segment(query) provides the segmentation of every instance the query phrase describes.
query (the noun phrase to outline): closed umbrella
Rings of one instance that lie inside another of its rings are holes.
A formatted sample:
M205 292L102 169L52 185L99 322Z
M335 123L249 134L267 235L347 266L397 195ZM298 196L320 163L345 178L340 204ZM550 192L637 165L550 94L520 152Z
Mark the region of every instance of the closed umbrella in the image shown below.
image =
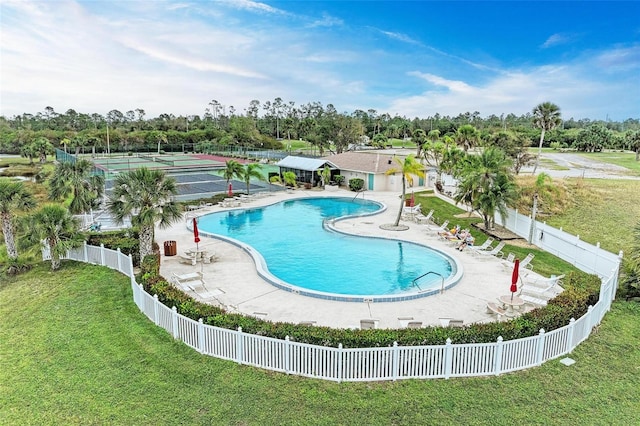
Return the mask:
M414 207L415 205L415 201L414 192L412 192L410 202L410 207Z
M519 276L519 263L520 263L519 259L515 259L514 264L514 268L512 274L512 281L510 289L511 293L511 299L513 302L514 293L518 291L517 283Z
M197 221L196 218L193 218L193 225L194 241L197 245L200 242L199 233L197 225Z
M231 197L233 196L232 185L232 183L229 183L228 192L228 196Z

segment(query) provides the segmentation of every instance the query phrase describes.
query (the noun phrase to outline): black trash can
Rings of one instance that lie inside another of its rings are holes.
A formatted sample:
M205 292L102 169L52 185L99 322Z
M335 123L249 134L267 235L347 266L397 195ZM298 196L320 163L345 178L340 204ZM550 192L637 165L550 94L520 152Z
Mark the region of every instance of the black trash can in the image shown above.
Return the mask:
M177 253L177 245L176 241L165 241L164 244L164 255L167 256L175 256Z

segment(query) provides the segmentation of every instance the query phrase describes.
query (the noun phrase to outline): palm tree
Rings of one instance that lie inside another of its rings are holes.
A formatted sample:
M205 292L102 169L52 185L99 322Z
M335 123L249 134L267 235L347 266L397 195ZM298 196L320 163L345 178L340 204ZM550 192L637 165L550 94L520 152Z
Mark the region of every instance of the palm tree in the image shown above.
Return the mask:
M485 229L493 229L495 212L497 211L505 218L507 214L507 207L513 205L517 198L517 189L511 169L512 163L500 148L488 148L480 156L468 155L466 166L460 173L460 182L455 198L455 202L465 202L475 211L479 212L483 218Z
M94 167L92 163L85 159L81 159L74 162L65 162L58 164L49 183L49 197L53 200L66 199L70 194L72 197L69 209L72 214L80 214L85 213L91 209L96 207L100 204L104 190L104 176L94 173Z
M241 178L244 170L242 165L238 162L234 160L228 160L225 164L225 169L223 169L223 178L225 178L228 186L229 182L236 177Z
M48 247L51 258L51 269L54 270L58 269L60 265L60 257L66 255L69 250L75 247L79 247L84 241L84 235L79 232L80 226L80 222L72 216L69 210L59 204L49 204L44 206L27 219L30 232L25 239L29 242L33 243L42 242L43 247Z
M261 172L262 166L257 163L249 163L244 166L242 173L242 177L245 182L248 196L250 192L250 182L252 178L257 179L264 182L265 178Z
M31 193L27 191L22 181L14 181L7 178L0 178L0 220L2 223L2 230L9 259L17 259L18 255L18 251L15 242L12 210L29 210L35 206L35 201Z
M561 123L561 115L560 108L554 104L547 101L536 106L533 110L533 122L535 126L541 129L541 135L539 143L539 147L538 156L536 160L532 174L535 174L540 160L542 146L544 141L545 132L553 129Z
M397 165L398 166L387 170L386 174L389 175L397 173L400 173L402 177L402 191L400 207L394 226L398 226L400 221L405 201L406 193L406 183L413 185L413 176L424 177L424 166L417 161L413 155L409 155L403 160L396 157L393 158Z
M325 165L324 169L319 169L317 172L319 175L321 179L321 183L323 188L325 188L327 183L331 178L331 170L329 166Z
M417 148L417 152L416 157L420 157L422 150L422 145L425 143L426 139L426 135L424 130L420 128L418 128L413 131L412 137L412 141L416 144Z
M461 125L456 132L454 139L456 144L462 148L466 152L477 144L479 140L479 133L477 129L473 126L469 124Z
M153 251L154 232L156 221L162 229L167 227L183 218L178 204L172 198L177 194L176 181L172 178L168 178L163 171L141 168L117 176L114 182L114 188L107 201L107 209L117 223L121 224L127 216L131 216L131 224L139 228L140 259L142 260Z
M543 193L550 192L553 187L551 183L547 185L547 181L551 182L552 180L551 176L543 172L538 175L535 182L535 188L533 196L533 204L531 214L531 222L529 235L528 240L529 243L532 243L535 230L536 217L538 208L538 202L540 194Z

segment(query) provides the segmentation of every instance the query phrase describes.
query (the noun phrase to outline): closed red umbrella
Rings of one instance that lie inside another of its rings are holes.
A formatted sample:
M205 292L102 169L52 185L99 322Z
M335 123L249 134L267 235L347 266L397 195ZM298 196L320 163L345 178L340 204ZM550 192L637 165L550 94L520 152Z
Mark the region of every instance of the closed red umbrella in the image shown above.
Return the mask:
M415 199L414 194L412 191L410 202L410 207L414 207L415 205Z
M229 183L228 192L228 196L233 196L232 185L232 183Z
M193 218L193 225L194 241L197 245L200 241L198 228L196 218Z
M512 274L512 281L511 285L510 290L512 294L511 296L511 300L513 300L514 293L518 291L517 283L519 276L519 263L520 263L519 259L515 259L514 264L514 268Z

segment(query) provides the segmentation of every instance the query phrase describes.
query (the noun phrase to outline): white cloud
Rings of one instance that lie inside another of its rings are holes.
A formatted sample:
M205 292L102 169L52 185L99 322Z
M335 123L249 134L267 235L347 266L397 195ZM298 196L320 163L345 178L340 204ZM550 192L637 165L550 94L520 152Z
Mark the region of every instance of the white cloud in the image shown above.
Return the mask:
M311 102L332 103L340 112L366 108L410 117L440 114L455 115L468 111L480 111L482 115L527 112L537 103L549 100L561 106L564 117L627 118L628 111L638 111L637 69L640 63L640 45L622 45L606 51L589 51L566 63L502 69L497 59L477 60L478 54L455 55L437 47L422 45L402 33L387 31L384 36L403 42L387 50L370 39L372 27L352 28L333 15L323 14L320 18L290 14L286 23L273 17L287 13L258 2L121 2L122 8L110 8L110 3L61 1L50 2L6 2L2 3L0 114L7 116L40 111L49 104L59 112L71 108L81 112L105 113L111 110L146 109L148 118L164 113L201 115L211 98L242 111L253 98L263 102L277 97L300 104Z
M323 13L322 18L318 20L315 20L308 26L312 28L315 27L329 27L340 26L344 25L344 20L331 16L327 13Z
M409 36L405 34L400 33L381 30L377 30L380 32L390 38L399 41L406 43L418 45L422 44L418 41L413 39Z
M628 87L615 81L608 82L590 78L590 74L583 69L590 67L581 63L569 65L543 66L522 70L505 71L481 83L473 84L448 79L428 73L412 72L407 74L429 83L433 85L417 95L394 99L389 105L389 111L399 111L409 117L434 115L437 113L454 116L467 111L479 111L482 116L497 115L504 113L525 114L540 102L549 101L559 105L564 117L604 119L602 104L610 105L609 113L619 119L627 118L620 115L639 99L627 91Z
M564 35L560 34L553 34L540 46L543 48L549 48L558 45L563 44L568 42L568 38Z

